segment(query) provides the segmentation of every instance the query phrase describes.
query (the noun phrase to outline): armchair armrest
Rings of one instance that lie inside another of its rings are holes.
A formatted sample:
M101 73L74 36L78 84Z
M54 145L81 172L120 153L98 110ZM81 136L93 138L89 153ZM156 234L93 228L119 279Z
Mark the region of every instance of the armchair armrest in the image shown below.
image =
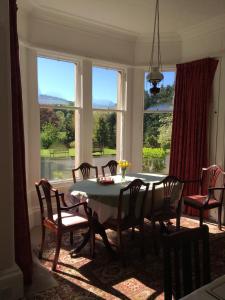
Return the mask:
M207 204L210 198L211 199L216 199L215 194L214 196L214 191L222 191L222 194L221 195L223 199L223 195L224 193L225 187L210 187L212 188L208 188L208 194L205 201L204 200L204 204Z
M70 206L61 206L60 209L61 210L63 211L72 209L76 208L80 206L85 206L83 207L87 206L87 203L85 202L81 202L74 205Z
M213 188L208 188L208 191L219 190L225 190L225 187L211 187Z

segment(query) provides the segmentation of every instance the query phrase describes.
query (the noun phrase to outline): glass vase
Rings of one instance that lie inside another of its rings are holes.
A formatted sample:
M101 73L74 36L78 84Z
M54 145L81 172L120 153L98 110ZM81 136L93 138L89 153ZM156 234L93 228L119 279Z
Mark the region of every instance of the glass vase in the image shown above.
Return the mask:
M126 172L126 168L121 168L121 182L125 182Z

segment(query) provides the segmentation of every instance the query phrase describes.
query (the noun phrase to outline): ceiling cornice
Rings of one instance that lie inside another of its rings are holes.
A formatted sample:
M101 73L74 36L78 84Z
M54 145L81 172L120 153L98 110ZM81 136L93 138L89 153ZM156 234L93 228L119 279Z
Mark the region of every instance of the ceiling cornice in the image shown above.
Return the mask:
M172 32L168 32L166 33L160 33L160 41L163 42L180 42L182 41L181 37L178 33ZM149 35L146 33L147 34L140 35L138 36L137 41L137 42L146 43L152 43L153 34Z
M33 18L54 24L67 27L71 29L76 30L83 31L87 33L99 35L103 35L117 39L125 40L131 42L135 42L138 36L138 33L131 31L125 30L121 28L114 26L110 26L103 23L75 16L71 14L62 12L58 10L54 9L50 9L46 7L38 5L35 1L32 1L32 9L24 4L22 8L21 6L22 11L26 12L29 16L29 17Z
M182 38L182 40L191 39L193 39L203 35L206 35L215 33L220 32L225 30L225 14L222 15L211 19L205 22L202 22L198 24L187 28L187 29L180 31L179 32L179 33Z
M35 0L18 0L19 8L22 12L26 13L30 17L38 20L47 22L53 24L63 26L69 28L73 30L78 30L92 35L102 35L113 38L134 43L151 43L152 39L152 35L147 34L142 34L142 35L137 32L126 30L122 28L115 26L111 26L104 23L99 22L81 17L75 16L72 14L66 13L56 9L49 9L47 6L38 4ZM189 27L184 30L179 30L179 27L176 32L165 33L161 32L160 36L161 42L181 42L187 39L191 39L196 38L203 35L207 35L225 30L225 14L214 18L212 18L205 22L200 23Z

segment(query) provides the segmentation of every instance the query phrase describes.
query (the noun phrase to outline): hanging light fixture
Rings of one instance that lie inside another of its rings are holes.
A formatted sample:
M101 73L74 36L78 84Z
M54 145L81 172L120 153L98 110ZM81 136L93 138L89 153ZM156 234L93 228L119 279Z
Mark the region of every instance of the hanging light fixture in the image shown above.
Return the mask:
M160 43L159 24L159 0L156 0L155 14L154 23L154 27L152 45L151 57L149 67L149 72L147 76L147 80L154 86L150 89L150 93L154 95L160 92L160 88L156 86L164 77L162 73L160 72L161 64L161 60ZM157 57L156 64L154 64L154 63L154 62L155 42L156 44L156 51Z

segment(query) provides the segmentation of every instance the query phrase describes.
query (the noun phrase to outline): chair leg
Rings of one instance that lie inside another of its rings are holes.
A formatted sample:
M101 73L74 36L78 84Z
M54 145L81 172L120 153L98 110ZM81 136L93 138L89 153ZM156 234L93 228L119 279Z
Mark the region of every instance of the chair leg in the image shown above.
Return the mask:
M56 271L56 267L58 262L59 255L61 244L62 235L61 233L59 234L58 232L57 237L57 241L55 255L52 268L53 271Z
M41 247L39 253L39 259L42 259L43 249L44 248L45 234L46 229L45 226L42 225L42 236Z
M131 239L134 240L135 236L135 227L133 225L132 230Z
M222 206L218 207L218 226L219 230L222 230L221 224L222 210Z
M70 245L73 246L73 231L71 231L70 234Z
M180 216L177 216L176 221L176 230L180 230Z
M122 233L120 229L118 229L117 232L117 243L118 251L119 255L122 260L123 265L125 265L124 257L123 252L122 237Z
M94 228L91 228L90 231L90 254L91 258L94 258L95 254L95 232Z
M140 254L141 252L141 257L145 256L144 241L144 224L141 224L140 227L141 241L141 251Z
M152 232L153 238L152 237L153 243L154 254L157 255L159 254L159 250L156 236L156 225L154 220L151 221L152 228Z
M202 209L199 210L200 214L200 220L199 218L200 224L198 225L202 226L203 224L203 218L204 210Z

